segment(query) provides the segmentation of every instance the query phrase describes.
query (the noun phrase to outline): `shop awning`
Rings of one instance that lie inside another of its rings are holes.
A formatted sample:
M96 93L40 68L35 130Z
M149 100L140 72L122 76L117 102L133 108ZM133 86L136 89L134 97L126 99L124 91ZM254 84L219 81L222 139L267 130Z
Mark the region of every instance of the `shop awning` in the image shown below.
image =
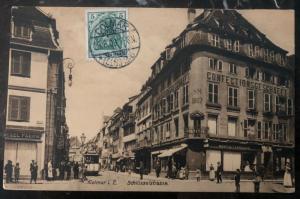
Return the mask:
M119 162L123 160L125 158L121 157L116 161Z
M187 146L186 144L182 144L180 147L169 149L165 151L159 155L157 156L160 158L168 157L171 156L176 153L188 147Z
M168 150L157 150L159 151L154 151L150 153L153 155L155 155L160 154Z

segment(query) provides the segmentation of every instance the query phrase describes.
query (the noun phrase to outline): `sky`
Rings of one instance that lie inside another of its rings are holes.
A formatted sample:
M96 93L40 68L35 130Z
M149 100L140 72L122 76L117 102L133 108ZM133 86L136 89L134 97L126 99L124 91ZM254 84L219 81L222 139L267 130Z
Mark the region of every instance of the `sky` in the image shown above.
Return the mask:
M139 93L140 89L151 73L150 68L167 45L170 44L173 38L177 37L187 24L187 9L175 8L128 8L128 19L136 28L140 36L140 43L141 45L139 53L135 60L129 65L120 69L110 69L101 65L94 60L87 59L86 34L86 21L85 14L87 9L93 9L101 11L101 8L91 8L43 7L40 9L49 14L56 19L57 27L59 34L59 43L63 50L64 57L72 58L75 63L73 71L73 83L71 87L66 86L66 94L67 102L66 115L70 136L79 136L84 132L88 139L94 137L102 126L102 119L104 115L111 115L116 107L121 107L127 102L129 97L133 96ZM291 54L294 54L294 11L290 10L243 10L238 12L277 45L286 50ZM196 15L200 14L203 10L197 10ZM68 75L67 69L65 74Z

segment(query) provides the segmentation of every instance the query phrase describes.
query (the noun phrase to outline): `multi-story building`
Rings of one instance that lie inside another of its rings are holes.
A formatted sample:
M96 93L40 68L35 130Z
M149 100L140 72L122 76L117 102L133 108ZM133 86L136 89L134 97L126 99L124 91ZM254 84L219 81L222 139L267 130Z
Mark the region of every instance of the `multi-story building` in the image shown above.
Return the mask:
M212 163L216 170L217 162L220 162L225 173L235 172L237 168L247 172L247 167L264 167L268 175L281 175L287 161L293 161L294 137L294 66L287 61L287 52L274 44L236 11L232 10L206 10L199 16L194 19L195 11L190 8L188 12L190 22L184 31L167 47L160 57L152 67L152 74L146 85L151 87L152 102L152 136L151 159L161 158L162 167L165 171L171 162L175 162L177 167L188 167L191 172L199 168L204 174L208 172Z
M64 94L64 77L62 65L62 59L63 53L58 44L58 33L56 29L56 23L54 19L45 14L40 9L25 7L12 7L11 30L11 36L9 56L10 56L9 71L7 114L6 130L5 135L4 161L11 160L14 165L19 162L21 170L21 176L26 176L30 175L30 166L31 160L35 160L38 165L40 175L45 163L53 159L58 149L57 136L64 136L66 139L67 130L63 130L66 126L64 118L65 101ZM65 141L62 145L65 146Z
M136 106L138 98L138 95L129 98L129 101L124 105L122 110L123 114L122 121L123 122L122 126L123 130L122 141L123 145L122 158L120 159L121 163L121 168L126 167L126 169L134 170L135 168L135 155L133 151L136 147L136 134L135 134L137 126L136 121L136 112L137 108Z
M142 161L144 165L145 169L145 173L146 173L150 172L151 168L151 146L153 142L153 145L155 141L152 136L151 138L152 120L151 115L152 111L151 110L152 104L151 88L149 87L143 86L137 102L136 120L136 124L137 128L135 133L137 141L136 142L136 148L134 149L135 153L135 158L137 165L138 165L140 161Z

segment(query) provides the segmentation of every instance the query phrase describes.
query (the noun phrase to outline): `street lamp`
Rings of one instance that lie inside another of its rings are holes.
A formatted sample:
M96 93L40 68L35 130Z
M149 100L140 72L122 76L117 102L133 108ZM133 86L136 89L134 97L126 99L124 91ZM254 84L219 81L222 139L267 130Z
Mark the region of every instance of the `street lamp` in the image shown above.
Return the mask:
M72 85L72 69L73 69L75 64L73 60L74 59L68 58L64 58L63 61L63 65L67 67L69 69L69 73L68 84L71 88Z

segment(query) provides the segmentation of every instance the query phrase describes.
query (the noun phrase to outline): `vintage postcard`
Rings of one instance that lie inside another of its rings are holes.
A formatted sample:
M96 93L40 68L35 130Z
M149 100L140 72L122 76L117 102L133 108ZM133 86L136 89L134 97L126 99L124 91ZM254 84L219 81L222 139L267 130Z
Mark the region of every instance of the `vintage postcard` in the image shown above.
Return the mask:
M11 27L10 50L4 155L3 187L9 190L126 191L189 192L280 192L291 193L295 191L295 170L294 163L295 131L294 10L258 10L167 8L146 8L30 7L14 6L11 11Z

